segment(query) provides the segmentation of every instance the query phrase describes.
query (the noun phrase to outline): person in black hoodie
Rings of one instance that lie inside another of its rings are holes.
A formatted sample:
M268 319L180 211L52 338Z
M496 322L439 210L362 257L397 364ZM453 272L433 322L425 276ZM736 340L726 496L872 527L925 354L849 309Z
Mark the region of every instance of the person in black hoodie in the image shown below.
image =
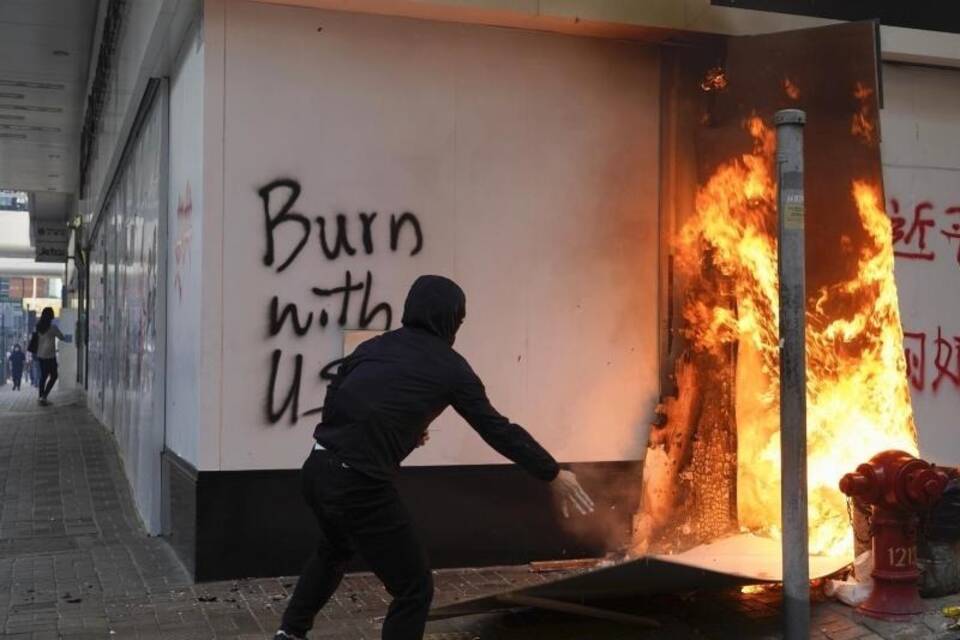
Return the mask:
M349 560L357 553L380 579L393 599L382 627L383 640L419 640L423 635L433 591L432 576L422 547L393 482L403 460L427 439L427 426L451 405L490 446L551 486L560 499L565 515L571 507L586 515L594 505L571 471L563 470L526 430L503 417L491 406L482 383L465 359L452 348L457 332L465 318L466 299L459 285L444 277L428 275L416 279L405 302L401 328L366 341L344 360L327 390L321 420L314 432L315 445L302 470L303 494L320 524L321 536L316 549L304 568L274 639L303 638L312 627L315 616L337 589Z

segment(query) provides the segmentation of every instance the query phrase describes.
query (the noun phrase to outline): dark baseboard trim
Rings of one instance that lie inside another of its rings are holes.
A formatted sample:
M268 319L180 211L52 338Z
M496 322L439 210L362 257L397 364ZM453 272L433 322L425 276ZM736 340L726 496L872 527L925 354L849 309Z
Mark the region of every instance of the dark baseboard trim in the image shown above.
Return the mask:
M487 465L406 467L396 481L435 568L519 564L537 560L598 556L622 546L629 539L632 517L639 499L642 461L569 463L598 504L594 516L564 520L554 508L548 486L513 465ZM171 453L165 453L165 501L170 497L168 539L197 581L298 574L316 542L317 527L301 496L299 470L197 471ZM191 481L193 501L189 499Z
M162 501L161 526L162 534L190 573L195 575L196 563L197 503L197 490L198 472L195 467L166 448L161 455Z

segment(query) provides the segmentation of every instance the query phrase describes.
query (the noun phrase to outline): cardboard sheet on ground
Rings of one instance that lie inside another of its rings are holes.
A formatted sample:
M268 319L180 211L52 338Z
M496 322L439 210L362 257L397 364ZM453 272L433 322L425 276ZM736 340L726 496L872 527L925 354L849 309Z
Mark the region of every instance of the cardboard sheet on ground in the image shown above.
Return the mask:
M536 585L506 590L460 601L440 604L431 610L431 619L443 618L489 612L514 607L509 596L515 594L553 600L578 603L614 598L621 599L702 589L719 589L751 584L779 582L782 578L780 542L750 534L739 534L674 555L649 555L603 566ZM850 564L849 558L815 556L810 558L810 579L826 577Z

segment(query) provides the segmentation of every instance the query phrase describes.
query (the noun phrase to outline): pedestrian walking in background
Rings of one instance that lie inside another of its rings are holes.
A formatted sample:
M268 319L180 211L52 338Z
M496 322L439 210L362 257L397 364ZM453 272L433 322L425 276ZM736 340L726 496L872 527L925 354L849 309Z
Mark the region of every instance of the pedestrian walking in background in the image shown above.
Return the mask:
M33 387L37 387L39 379L39 364L34 354L30 354L27 365L27 369L30 385Z
M71 342L53 322L54 312L51 307L45 307L42 311L29 347L35 347L35 357L39 360L40 372L38 388L39 392L38 404L49 405L47 398L58 378L58 366L56 358L56 343L57 339L67 342Z
M401 328L363 342L343 363L328 388L320 425L316 427L312 449L302 471L303 492L320 525L320 539L295 588L274 640L301 640L313 626L315 616L335 592L352 557L358 553L393 596L381 631L383 640L421 640L433 593L432 575L423 548L393 482L403 459L427 441L427 428L450 404L490 446L551 486L566 513L571 506L584 514L593 511L593 502L580 486L573 472L561 469L552 456L522 427L509 421L491 406L482 383L466 360L451 347L466 314L465 294L455 282L441 276L422 276L415 281L406 299Z
M15 344L9 358L13 386L12 387L13 390L20 390L21 381L23 374L26 357L19 344Z

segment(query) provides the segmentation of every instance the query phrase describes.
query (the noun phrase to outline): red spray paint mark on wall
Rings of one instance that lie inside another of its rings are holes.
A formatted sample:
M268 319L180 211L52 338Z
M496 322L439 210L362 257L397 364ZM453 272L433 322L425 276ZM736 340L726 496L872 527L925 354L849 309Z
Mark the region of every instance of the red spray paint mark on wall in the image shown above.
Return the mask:
M951 244L956 240L956 250L955 259L960 266L960 206L953 206L945 209L944 214L947 216L956 216L950 218L949 230L941 230L941 234L946 237Z
M184 194L178 195L177 216L178 233L175 248L175 284L178 295L178 300L182 303L183 291L183 277L189 266L189 258L192 235L192 217L193 211L191 187L190 182L187 181Z
M930 200L922 200L912 206L901 205L900 198L890 198L889 214L892 224L894 251L897 258L920 261L932 262L948 254L942 251L938 253L932 245L937 231L945 240L952 253L951 259L960 267L960 205L941 207Z
M927 249L926 232L936 224L932 218L924 217L924 213L934 207L931 202L922 202L916 205L913 209L912 217L909 221L909 227L907 227L908 219L900 215L901 208L898 199L894 198L891 201L891 218L893 225L893 241L896 256L909 259L926 260L931 261L935 259L935 253Z
M904 332L904 348L907 366L907 375L911 385L915 391L924 392L929 390L936 394L944 388L960 392L960 336L952 336L944 334L942 326L938 326L935 332ZM928 366L932 366L931 375L928 377Z

